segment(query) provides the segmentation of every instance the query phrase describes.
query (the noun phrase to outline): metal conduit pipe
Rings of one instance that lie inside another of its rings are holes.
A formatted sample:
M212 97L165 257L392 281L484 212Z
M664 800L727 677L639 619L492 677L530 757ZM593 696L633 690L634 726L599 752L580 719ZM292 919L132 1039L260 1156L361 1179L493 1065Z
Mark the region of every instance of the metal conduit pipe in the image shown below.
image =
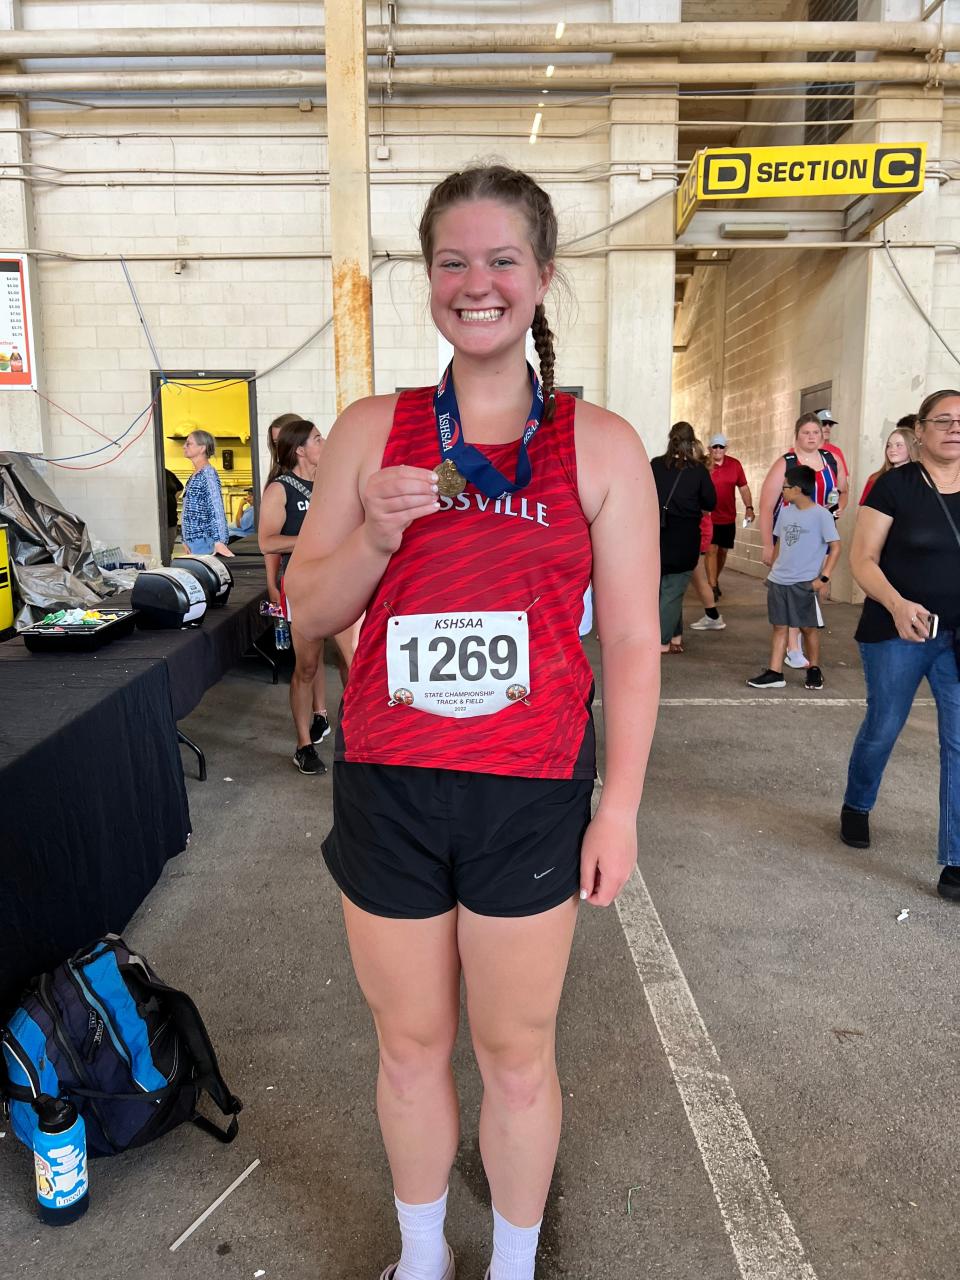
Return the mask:
M187 262L315 260L330 260L332 252L320 250L298 251L187 251L103 253L99 254L16 246L6 252L39 260L59 260L71 262ZM565 250L559 245L557 255L558 260L597 257L620 252L716 252L717 243L675 242L670 241L600 245L594 248ZM744 249L778 252L806 250L839 252L885 249L884 240L801 242L757 240L737 242L723 247L725 252L731 253ZM924 241L890 241L890 247L896 249L932 249L938 252L960 254L960 242L944 240ZM423 264L420 249L405 250L372 250L372 256L378 263L397 262ZM704 267L728 265L729 258L721 261L708 259L691 264Z
M607 65L557 66L549 87L553 89L599 89L660 84L678 84L895 83L960 83L960 63L938 63L934 68L924 60L827 63L798 62L778 63L737 63L619 62ZM96 94L158 92L270 91L284 88L308 94L326 87L326 73L319 69L220 69L201 68L186 70L67 72L0 74L0 95L84 93ZM457 91L462 89L529 90L532 86L544 88L542 67L482 67L373 69L367 74L370 89Z
M960 50L960 25L931 22L695 22L687 23L570 23L558 41L552 24L475 24L471 26L438 24L373 25L368 30L368 53L374 57L391 50L396 54L609 52L622 54L819 52L847 51L920 53ZM325 30L322 26L282 27L92 29L79 31L8 31L0 35L0 56L4 59L118 57L319 55L325 53Z

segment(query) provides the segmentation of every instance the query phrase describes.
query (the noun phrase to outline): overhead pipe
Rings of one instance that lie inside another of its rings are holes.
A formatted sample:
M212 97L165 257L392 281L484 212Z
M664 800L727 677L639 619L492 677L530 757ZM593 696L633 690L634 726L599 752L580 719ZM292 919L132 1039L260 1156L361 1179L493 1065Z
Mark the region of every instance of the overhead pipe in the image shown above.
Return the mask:
M960 25L931 22L692 22L688 23L571 23L558 41L553 24L476 24L472 26L437 24L372 25L368 30L368 53L372 56L459 53L574 53L578 52L658 55L693 52L763 54L777 52L852 52L919 53L960 51ZM0 34L0 60L112 57L225 56L316 56L325 53L326 35L323 26L211 28L119 28L70 31L9 30Z
M21 246L6 251L12 254L43 260L108 263L127 261L161 262L284 261L330 260L330 250L291 251L287 250L247 251L175 251L104 253L99 254ZM813 241L807 242L759 240L719 246L714 242L652 242L600 245L594 248L566 250L560 245L556 256L560 259L602 257L610 253L678 251L683 254L720 251L730 253L743 249L796 251L800 248L819 251L876 250L885 248L884 241ZM960 255L960 241L938 240L900 240L890 243L896 249L928 249ZM420 249L386 251L373 249L372 256L380 266L389 261L423 263ZM699 266L726 265L730 258L719 260L701 260L691 265Z
M557 66L548 88L574 90L666 84L694 85L876 83L960 83L960 63L938 63L933 68L924 59L915 61L746 63L624 62L578 66ZM326 88L327 77L323 70L294 68L256 69L201 68L184 70L0 73L0 96L32 95L258 91L295 90L305 95ZM415 91L481 89L521 91L545 87L542 67L434 67L371 69L367 79L371 88Z

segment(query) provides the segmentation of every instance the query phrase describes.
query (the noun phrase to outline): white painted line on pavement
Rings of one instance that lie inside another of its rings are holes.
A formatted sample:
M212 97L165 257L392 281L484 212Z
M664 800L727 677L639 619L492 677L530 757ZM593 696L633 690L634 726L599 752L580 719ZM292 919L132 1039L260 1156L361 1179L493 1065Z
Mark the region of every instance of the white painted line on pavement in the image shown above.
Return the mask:
M638 868L615 902L619 918L708 1176L743 1280L817 1280L794 1228L772 1184L770 1174L708 1032Z
M753 697L746 696L722 698L714 697L662 698L658 704L663 707L743 706L764 706L781 708L786 707L836 707L843 706L866 707L866 698L778 697L773 697L769 695ZM913 707L932 707L936 705L933 698L916 698L913 703ZM595 698L593 705L601 708L603 703L601 698Z
M662 698L659 703L661 707L684 706L755 706L786 707L845 706L866 707L866 698L783 697L773 698L768 696L751 697L709 698ZM917 698L912 705L916 707L935 706L935 699Z

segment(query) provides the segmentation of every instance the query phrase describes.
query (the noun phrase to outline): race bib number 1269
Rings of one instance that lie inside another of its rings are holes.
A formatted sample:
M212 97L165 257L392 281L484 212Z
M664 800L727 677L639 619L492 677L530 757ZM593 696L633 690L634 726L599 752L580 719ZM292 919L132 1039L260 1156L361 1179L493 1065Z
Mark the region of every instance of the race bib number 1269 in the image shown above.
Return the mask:
M411 706L431 714L459 718L492 714L527 697L530 692L529 638L526 612L488 612L404 615L389 618L387 632L387 674L390 703Z

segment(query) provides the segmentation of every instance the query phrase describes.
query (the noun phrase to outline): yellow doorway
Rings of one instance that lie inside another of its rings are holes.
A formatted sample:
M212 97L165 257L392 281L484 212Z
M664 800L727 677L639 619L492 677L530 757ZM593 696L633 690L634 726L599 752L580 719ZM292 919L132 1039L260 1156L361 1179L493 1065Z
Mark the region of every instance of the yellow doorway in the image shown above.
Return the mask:
M244 372L201 372L167 373L165 382L157 372L152 375L154 396L159 392L155 416L158 434L158 492L160 496L161 526L166 524L165 471L169 469L184 485L193 471L183 453L183 441L195 430L205 430L215 438L217 449L212 461L220 476L228 525L233 523L243 500L252 490L255 504L259 505L259 465L256 444L256 395L253 374Z

